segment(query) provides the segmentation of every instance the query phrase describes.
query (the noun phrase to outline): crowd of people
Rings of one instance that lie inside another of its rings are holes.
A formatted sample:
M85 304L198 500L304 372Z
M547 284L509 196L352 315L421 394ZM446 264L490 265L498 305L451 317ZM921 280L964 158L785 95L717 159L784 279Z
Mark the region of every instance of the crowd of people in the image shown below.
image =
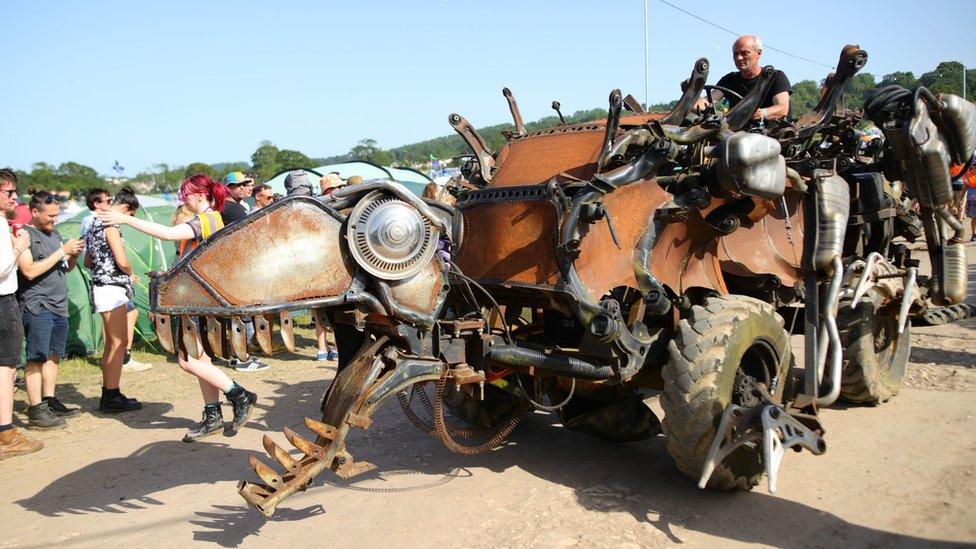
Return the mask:
M91 214L82 221L79 239L64 239L55 226L61 208L56 196L45 191L32 192L27 207L31 215L26 224L12 223L6 237L0 238L0 460L41 450L43 443L28 437L13 425L13 397L16 372L26 346L25 384L28 402L27 421L28 429L61 429L67 426L66 418L79 414L82 409L61 402L56 393L59 363L64 358L68 332L68 272L78 267L79 260L90 273L92 282L89 300L102 319L104 340L101 362L102 389L97 411L115 415L142 409L140 401L121 392L122 371L143 371L153 366L131 358L134 327L139 313L132 301L132 285L139 281L126 254L120 226L125 225L159 239L175 242L178 255L184 255L221 228L272 204L278 197L267 184L255 185L252 178L241 172L228 173L220 182L200 173L185 179L179 189L180 204L170 226L135 217L140 205L134 190L126 186L113 196L105 189L90 189L85 198ZM236 382L206 354L197 359L182 352L178 357L178 366L198 379L203 401L202 419L185 433L183 441L191 442L221 432L232 437L248 421L258 396ZM286 175L285 188L290 195L328 195L342 186L363 181L356 175L344 180L337 172L322 177L315 193L308 172L298 170ZM0 209L10 221L18 207L17 176L12 170L0 168ZM325 315L314 312L319 361L337 360L338 354L327 341L329 327ZM231 359L226 365L241 373L267 370L268 365L252 356L242 361ZM234 416L225 423L220 405L221 393L231 405ZM249 342L254 336L253 321L246 319Z

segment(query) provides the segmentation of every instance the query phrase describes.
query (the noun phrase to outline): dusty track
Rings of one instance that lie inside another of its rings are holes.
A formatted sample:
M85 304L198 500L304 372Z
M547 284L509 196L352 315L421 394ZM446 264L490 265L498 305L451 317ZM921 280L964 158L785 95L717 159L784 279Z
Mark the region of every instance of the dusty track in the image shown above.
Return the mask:
M327 475L312 489L287 501L269 522L247 508L234 489L237 481L248 477L247 454L261 449L260 438L266 431L283 444L282 426L299 429L302 416L312 415L334 369L308 360L309 350L275 361L268 372L235 376L260 394L260 408L251 424L235 438L216 437L195 445L179 442L183 429L199 416L200 401L195 382L171 364L125 378L125 391L144 400L147 409L127 417L84 415L69 421L68 430L37 435L48 445L42 453L0 463L1 507L5 524L0 547L29 547L56 543L90 546L122 541L143 546L175 546L198 540L223 545L313 544L343 547L382 546L654 546L681 543L696 546L755 544L782 546L904 546L976 543L976 318L949 325L916 328L909 372L901 395L881 407L840 407L824 412L829 450L823 457L789 453L784 459L779 492L773 497L761 486L751 493L703 493L673 467L662 437L642 443L614 444L561 429L550 415L531 414L504 448L472 459L455 456L411 427L393 404L381 411L370 431L355 433L348 446L358 458L374 462L379 470L347 484ZM94 408L98 382L94 371L62 387L62 399Z

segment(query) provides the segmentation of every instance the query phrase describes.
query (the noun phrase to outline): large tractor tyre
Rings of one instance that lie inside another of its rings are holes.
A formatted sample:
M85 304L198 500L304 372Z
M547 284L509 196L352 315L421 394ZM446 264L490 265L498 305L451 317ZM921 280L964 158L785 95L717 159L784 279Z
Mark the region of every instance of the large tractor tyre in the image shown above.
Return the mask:
M678 333L669 346L669 359L662 373L665 388L661 400L664 412L663 429L667 437L667 447L679 470L696 480L700 477L708 451L715 437L721 417L730 403L749 406L757 403L749 390L754 381L764 383L775 400L780 402L790 381L792 358L789 335L784 329L784 321L770 304L745 296L728 295L707 299L704 307L693 307L689 318L680 321ZM742 446L729 455L717 466L708 483L711 488L749 490L758 483L764 471L760 448Z
M898 334L896 310L889 307L883 312L884 299L880 293L871 288L855 309L849 308L849 302L842 302L837 318L843 352L843 369L840 397L850 402L864 404L881 404L897 394L904 376L911 348L910 323L906 323L903 333Z

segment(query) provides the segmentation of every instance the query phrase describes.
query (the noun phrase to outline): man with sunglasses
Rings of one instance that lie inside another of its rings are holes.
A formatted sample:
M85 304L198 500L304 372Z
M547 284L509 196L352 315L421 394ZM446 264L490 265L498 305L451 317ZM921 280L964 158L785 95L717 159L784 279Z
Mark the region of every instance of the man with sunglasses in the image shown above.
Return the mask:
M263 208L268 206L274 202L273 193L270 185L265 184L261 184L254 187L253 195L255 203L255 210Z
M227 197L220 212L225 226L244 218L252 212L251 206L245 201L252 195L254 188L254 180L242 172L230 172L223 178L222 182L228 189ZM269 365L260 361L251 355L247 360L242 362L235 358L229 359L229 365L237 371L246 372L254 372L268 369ZM243 321L245 325L248 342L253 338L255 332L252 318L244 318Z
M30 238L25 230L18 228L12 236L8 228L0 238L0 460L36 452L43 447L43 443L28 438L12 425L15 370L20 360L21 348L23 341L23 327L20 316L20 309L15 295L18 287L17 268L17 260L30 246ZM8 168L2 168L0 172L0 211L6 216L12 215L17 205L16 174Z
M30 247L18 256L20 275L18 285L18 299L22 308L22 319L27 345L27 361L25 373L29 406L28 411L29 427L33 429L59 429L67 426L63 418L79 414L79 408L65 406L55 395L59 361L64 357L68 325L67 272L74 268L82 249L82 241L74 239L64 242L55 227L60 211L60 206L55 196L45 191L38 191L33 194L29 205L32 216L31 222L23 228L30 236Z

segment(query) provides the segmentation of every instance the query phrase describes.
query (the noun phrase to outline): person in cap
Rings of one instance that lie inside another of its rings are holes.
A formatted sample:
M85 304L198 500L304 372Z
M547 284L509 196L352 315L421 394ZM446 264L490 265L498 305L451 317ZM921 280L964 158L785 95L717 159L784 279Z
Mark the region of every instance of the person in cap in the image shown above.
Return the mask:
M254 187L254 180L241 172L229 172L221 182L227 187L227 197L220 211L223 223L227 225L244 218L251 213L252 208L246 201L252 194ZM239 372L254 372L268 369L268 365L252 356L242 362L235 358L229 359L229 365ZM252 318L243 318L246 330L248 342L252 339L255 332Z
M338 172L330 172L321 178L319 182L320 190L322 196L326 196L345 185L345 183Z
M251 206L245 200L251 197L254 186L254 180L246 175L242 172L229 172L222 180L228 191L227 198L220 212L224 223L228 225L246 217L252 210Z
M313 193L310 180L307 173L302 170L296 170L289 173L286 177L284 183L285 189L288 196L311 196Z

